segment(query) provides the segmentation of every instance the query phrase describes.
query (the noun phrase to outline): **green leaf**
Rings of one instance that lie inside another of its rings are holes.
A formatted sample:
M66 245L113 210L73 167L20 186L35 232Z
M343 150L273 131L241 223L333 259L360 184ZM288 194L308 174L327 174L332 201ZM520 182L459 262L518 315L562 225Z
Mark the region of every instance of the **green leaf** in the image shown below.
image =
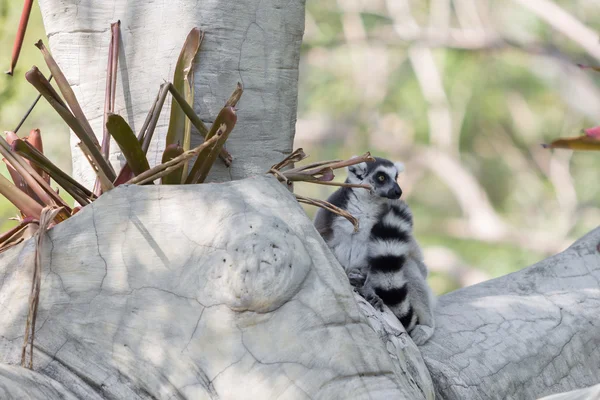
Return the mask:
M179 92L172 86L174 85L169 85L168 88L172 95L174 100L179 104L186 115L194 126L205 139L205 140L209 137L207 136L209 132L205 125L194 111L192 107L188 104ZM232 160L231 156L223 147L219 155L220 157L228 167L231 165Z
M163 164L176 158L184 153L184 149L178 144L168 144L164 150L161 162ZM162 178L162 184L180 184L183 171L183 164L181 167L170 173Z
M161 85L158 93L153 103L141 128L137 138L140 143L145 155L148 149L163 106L168 92L168 84L166 83ZM129 165L125 164L119 173L114 183L115 187L127 182L134 178L134 175Z
M149 163L136 136L128 124L120 115L109 113L107 119L106 126L111 136L115 139L127 161L132 171L136 176L149 169Z
M202 42L204 34L199 28L193 28L188 35L181 51L176 65L172 84L177 91L182 94L185 100L189 104L193 104L194 97L193 76L193 63ZM166 146L177 144L181 144L184 151L189 150L191 142L191 125L186 117L185 113L177 102L173 102L171 106L171 111L166 141ZM181 183L187 170L187 163L185 163L180 180Z

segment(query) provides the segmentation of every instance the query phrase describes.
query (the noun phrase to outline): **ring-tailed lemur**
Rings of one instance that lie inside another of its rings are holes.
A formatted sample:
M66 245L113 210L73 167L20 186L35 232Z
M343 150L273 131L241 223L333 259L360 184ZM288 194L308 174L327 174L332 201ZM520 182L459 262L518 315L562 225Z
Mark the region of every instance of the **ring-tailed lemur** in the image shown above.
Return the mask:
M413 221L411 212L407 204L400 199L402 192L397 182L398 173L404 170L403 164L376 157L374 162L364 162L348 167L347 183L370 184L372 189L342 187L331 195L328 201L353 215L359 222L359 230L355 232L352 224L346 219L324 209L319 209L313 223L347 273L351 284L356 287L358 292L376 308L383 311L383 303L395 314L417 345L423 344L432 336L434 329L433 307L435 299L426 281L427 273L421 250L412 233Z

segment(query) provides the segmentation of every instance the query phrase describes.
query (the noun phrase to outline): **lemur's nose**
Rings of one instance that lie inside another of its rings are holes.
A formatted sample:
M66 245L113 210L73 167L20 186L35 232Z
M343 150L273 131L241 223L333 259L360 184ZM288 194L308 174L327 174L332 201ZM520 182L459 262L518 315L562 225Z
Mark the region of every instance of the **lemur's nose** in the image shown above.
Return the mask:
M388 194L388 198L393 199L398 199L401 197L402 193L402 191L398 184L395 184L393 188L389 190Z

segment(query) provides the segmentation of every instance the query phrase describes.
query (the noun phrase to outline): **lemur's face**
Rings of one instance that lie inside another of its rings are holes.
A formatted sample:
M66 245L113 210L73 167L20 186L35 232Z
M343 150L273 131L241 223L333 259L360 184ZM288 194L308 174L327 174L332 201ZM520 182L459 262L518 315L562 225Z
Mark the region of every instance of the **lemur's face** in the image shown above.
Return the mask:
M375 157L375 161L368 163L361 163L348 167L348 183L355 183L369 184L372 188L371 194L378 197L390 199L400 199L402 191L397 182L398 174L404 170L403 164L398 162L394 163L386 159Z

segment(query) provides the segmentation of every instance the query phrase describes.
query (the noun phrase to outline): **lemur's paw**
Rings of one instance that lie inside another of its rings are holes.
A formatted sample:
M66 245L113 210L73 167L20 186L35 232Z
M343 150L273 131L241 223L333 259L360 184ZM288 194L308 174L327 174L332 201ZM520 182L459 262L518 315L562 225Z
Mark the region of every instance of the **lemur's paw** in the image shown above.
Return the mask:
M416 325L410 333L410 335L414 343L418 346L420 346L424 344L430 339L434 332L434 328L430 326L424 325Z
M364 284L366 280L366 276L358 269L353 269L349 271L348 271L347 275L349 279L351 285L355 287L362 287Z
M379 312L383 312L383 308L384 304L381 298L377 295L371 290L364 290L364 288L360 288L359 290L358 288L358 293L370 303L375 309L381 311Z

